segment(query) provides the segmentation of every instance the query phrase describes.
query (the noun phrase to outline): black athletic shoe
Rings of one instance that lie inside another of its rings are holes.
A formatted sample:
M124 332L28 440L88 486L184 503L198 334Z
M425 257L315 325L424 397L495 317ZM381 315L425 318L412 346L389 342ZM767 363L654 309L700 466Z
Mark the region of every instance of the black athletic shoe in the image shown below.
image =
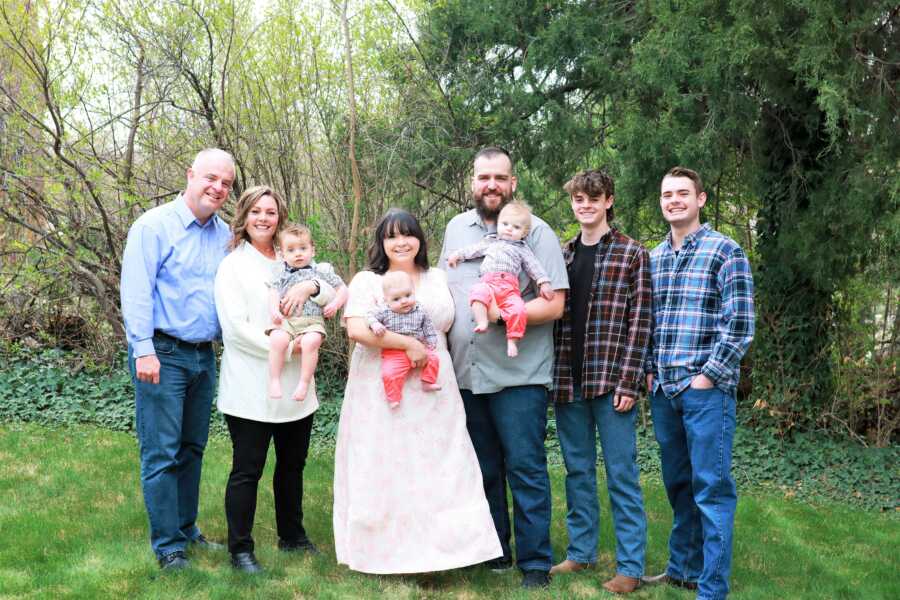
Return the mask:
M550 577L548 571L534 570L526 570L528 571L523 571L522 588L529 589L541 589L549 587L550 583Z
M158 558L159 567L163 570L177 570L184 569L190 566L190 564L183 551L174 551L174 552Z
M514 566L511 558L502 556L497 558L486 561L481 564L493 572L498 573L502 573L508 571Z
M302 540L288 542L279 538L278 549L284 552L290 552L303 553L313 555L318 555L320 553L316 546L307 538L300 539Z

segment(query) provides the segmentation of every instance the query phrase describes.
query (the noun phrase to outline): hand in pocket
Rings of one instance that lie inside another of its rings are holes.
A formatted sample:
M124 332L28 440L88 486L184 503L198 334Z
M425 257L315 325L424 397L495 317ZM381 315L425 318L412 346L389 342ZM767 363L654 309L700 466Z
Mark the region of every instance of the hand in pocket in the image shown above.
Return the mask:
M705 390L713 388L715 383L703 374L699 374L692 379L690 386L692 389Z

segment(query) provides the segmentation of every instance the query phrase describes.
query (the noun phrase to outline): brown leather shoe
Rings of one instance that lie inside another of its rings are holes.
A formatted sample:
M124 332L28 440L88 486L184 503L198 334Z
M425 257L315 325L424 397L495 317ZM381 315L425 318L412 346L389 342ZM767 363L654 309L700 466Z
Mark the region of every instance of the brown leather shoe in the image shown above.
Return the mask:
M550 576L571 573L593 568L593 564L589 563L579 563L566 558L565 560L551 568L550 572Z
M603 588L610 592L617 594L626 594L634 591L641 586L641 580L637 578L627 576L620 574L616 574L614 577L603 584Z

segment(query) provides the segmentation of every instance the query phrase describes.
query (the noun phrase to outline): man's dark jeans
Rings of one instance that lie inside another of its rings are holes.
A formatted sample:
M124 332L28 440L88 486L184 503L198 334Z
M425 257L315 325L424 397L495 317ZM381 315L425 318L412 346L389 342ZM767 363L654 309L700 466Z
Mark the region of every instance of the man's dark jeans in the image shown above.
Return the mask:
M492 394L473 394L468 390L461 390L467 418L467 427L481 468L485 491L497 533L505 556L511 557L510 542L511 535L506 492L508 481L513 500L517 565L522 571L533 570L548 571L552 563L552 550L550 541L551 495L544 443L545 439L548 397L546 387L530 385L507 388Z
M717 389L686 389L673 398L667 398L661 388L650 397L655 434L660 446L663 480L674 515L669 542L670 555L667 572L672 578L698 583L698 600L723 600L727 595L732 556L732 538L737 499L735 483L731 475L732 446L735 429L735 396Z
M211 344L193 345L178 342L172 338L156 335L153 341L160 366L160 384L147 383L136 380L134 352L129 347L129 364L135 388L137 433L140 450L142 488L150 526L151 545L158 558L186 548L187 544L201 534L196 525L198 508L202 458L208 436L210 414L216 378L215 358Z

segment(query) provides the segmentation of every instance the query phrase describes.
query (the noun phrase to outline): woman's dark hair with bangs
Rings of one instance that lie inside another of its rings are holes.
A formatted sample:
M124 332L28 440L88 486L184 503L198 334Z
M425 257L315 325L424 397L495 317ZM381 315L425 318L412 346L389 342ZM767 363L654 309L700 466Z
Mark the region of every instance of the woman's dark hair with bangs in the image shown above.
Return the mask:
M404 209L391 208L382 218L376 227L373 240L368 250L368 257L369 269L378 274L383 274L389 269L389 261L384 249L383 241L396 233L416 237L420 244L419 250L414 260L416 266L425 271L429 269L427 250L427 245L423 231L416 217Z

